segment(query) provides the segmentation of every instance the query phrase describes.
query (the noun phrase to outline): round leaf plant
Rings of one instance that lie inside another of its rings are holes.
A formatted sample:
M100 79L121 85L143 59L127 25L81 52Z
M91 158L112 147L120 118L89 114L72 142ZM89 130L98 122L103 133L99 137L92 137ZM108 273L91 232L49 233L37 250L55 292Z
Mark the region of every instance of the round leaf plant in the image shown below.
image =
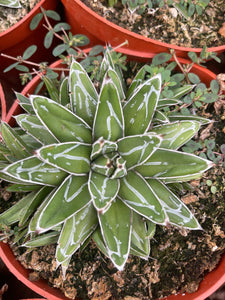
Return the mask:
M12 128L2 121L1 129L3 141L0 148L1 169L0 178L13 183L11 190L27 192L21 200L0 215L0 223L7 227L17 222L20 229L18 240L23 236L23 245L29 247L41 246L47 243L57 243L56 254L56 262L62 266L64 273L68 266L71 256L91 238L105 255L109 257L118 270L122 270L130 253L147 260L150 252L150 239L154 235L155 225L173 225L194 230L202 228L192 213L170 188L171 183L185 182L200 177L212 165L211 161L177 150L194 136L206 119L190 118L175 116L166 119L160 108L176 104L177 98L167 99L161 97L161 74L144 81L142 68L137 75L126 92L121 71L114 66L109 49L107 49L101 67L101 84L99 93L83 68L76 60L71 63L69 75L62 80L59 91L46 80L51 99L44 96L32 95L28 98L19 94L20 104L27 112L16 117L19 128ZM187 92L191 87L185 86L183 93ZM177 94L183 94L180 88Z

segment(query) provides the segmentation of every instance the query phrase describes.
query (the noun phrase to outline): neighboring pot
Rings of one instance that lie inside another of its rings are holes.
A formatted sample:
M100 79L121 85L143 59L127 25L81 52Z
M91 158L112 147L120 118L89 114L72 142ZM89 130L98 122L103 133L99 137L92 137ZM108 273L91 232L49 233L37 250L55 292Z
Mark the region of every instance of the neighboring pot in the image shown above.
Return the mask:
M90 46L97 44L104 44L108 43L114 47L119 45L127 40L129 44L128 46L122 46L119 51L126 55L129 55L139 61L147 61L156 54L162 52L168 52L170 48L175 50L177 56L187 58L187 53L190 51L195 52L199 54L203 48L193 48L177 46L172 44L165 43L139 35L112 23L99 15L88 7L80 0L61 0L65 8L65 13L66 21L70 24L72 33L81 33L87 35L91 42ZM225 45L222 46L214 47L208 49L209 51L213 51L219 54L225 51Z
M30 271L24 268L19 261L17 261L13 253L8 244L1 242L0 245L0 256L3 261L10 271L21 281L31 289L35 292L46 298L50 300L69 300L58 289L50 287L46 280L40 279L37 281L29 281L29 273ZM224 254L218 266L212 271L205 276L203 280L200 284L199 289L195 293L189 294L182 294L172 295L165 298L168 300L201 300L205 299L217 290L225 281L225 254ZM209 85L211 80L216 79L216 75L207 69L198 65L193 65L192 72L198 75L203 82L207 85ZM8 114L3 115L3 120L13 125L14 120L13 116L21 112L19 105L17 100L10 110ZM40 77L36 76L29 82L22 92L23 96L24 95L32 94L37 86L40 82ZM61 59L52 64L51 67L59 67L61 63ZM179 59L182 64L188 63L188 61L184 59ZM3 91L0 88L0 98L3 99L5 98L1 95ZM4 99L3 101L2 105L4 105Z
M40 22L39 26L35 30L31 31L29 27L31 21L36 14L40 12L40 6L47 10L56 10L59 0L41 0L27 15L14 25L5 31L0 34L0 54L3 53L15 57L22 55L27 48L33 44L37 45L38 49L32 57L32 61L37 62L45 61L52 62L55 58L51 54L51 50L44 47L43 43L44 37L47 32ZM3 73L4 69L14 62L13 61L0 55L0 82L3 84L5 89L10 88L15 90L22 89L20 82L19 75L19 71L15 70L15 69L6 73Z

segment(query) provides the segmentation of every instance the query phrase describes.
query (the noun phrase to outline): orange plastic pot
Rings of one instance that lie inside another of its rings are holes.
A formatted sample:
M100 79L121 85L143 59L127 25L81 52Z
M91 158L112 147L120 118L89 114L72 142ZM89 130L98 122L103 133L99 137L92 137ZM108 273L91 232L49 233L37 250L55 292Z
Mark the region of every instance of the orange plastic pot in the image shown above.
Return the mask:
M116 25L100 16L88 7L80 0L61 0L65 8L65 16L67 21L70 25L73 33L83 33L89 37L92 45L109 43L114 47L119 45L127 40L129 44L128 46L123 46L120 50L123 54L130 55L140 61L146 61L151 58L156 54L162 52L168 52L170 48L175 50L177 56L187 58L187 53L190 51L196 52L197 54L201 52L202 48L195 48L183 47L157 41L153 39L147 38ZM225 45L221 46L209 48L209 51L214 51L219 54L225 51Z
M25 269L15 257L13 253L8 244L1 242L0 245L0 256L3 261L10 271L21 281L31 289L35 292L39 294L43 297L49 300L68 300L58 289L50 287L46 281L42 279L33 282L29 280L29 270ZM190 294L187 293L183 294L172 295L165 298L168 300L201 300L205 299L216 291L225 281L225 253L222 257L220 262L216 268L205 276L203 280L200 284L198 291L194 293ZM210 84L211 80L216 79L216 75L207 69L197 65L193 65L192 72L196 74L200 77L201 81L208 85ZM8 114L3 115L2 119L6 121L12 125L14 121L13 116L18 114L21 110L19 106L19 102L16 101ZM40 82L39 76L35 76L30 82L24 89L21 94L25 95L32 94L37 86ZM61 59L50 66L54 67L60 67ZM189 62L184 59L180 59L180 63L185 64ZM4 99L2 92L3 92L0 88L0 95L1 99ZM4 106L4 100L2 104Z
M14 57L21 56L26 49L30 46L34 44L38 46L38 50L36 52L32 57L32 61L37 62L46 61L51 62L55 59L51 53L51 49L45 49L43 43L44 37L47 32L45 28L40 23L38 28L33 31L30 30L29 26L31 21L36 14L40 12L40 6L47 10L56 10L59 0L41 0L27 15L14 25L10 28L0 34L0 54L3 53ZM13 61L0 55L0 80L4 86L8 86L13 89L21 89L20 81L19 76L19 71L13 70L3 74L4 69L8 66L13 63Z

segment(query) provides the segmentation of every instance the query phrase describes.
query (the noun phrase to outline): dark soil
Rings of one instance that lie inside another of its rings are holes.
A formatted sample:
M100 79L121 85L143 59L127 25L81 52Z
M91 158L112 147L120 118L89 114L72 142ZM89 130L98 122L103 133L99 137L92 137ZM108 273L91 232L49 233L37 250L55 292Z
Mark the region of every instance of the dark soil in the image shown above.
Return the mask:
M214 47L225 44L225 31L220 31L225 21L225 0L215 0L211 1L204 11L202 15L195 14L187 20L173 7L166 5L160 8L154 9L145 9L145 12L141 16L137 12L131 13L127 7L124 7L119 0L116 7L108 7L108 0L102 0L98 1L92 0L82 0L84 3L100 15L112 22L128 30L159 41L180 46L189 47L197 47L201 48L206 45L208 47Z

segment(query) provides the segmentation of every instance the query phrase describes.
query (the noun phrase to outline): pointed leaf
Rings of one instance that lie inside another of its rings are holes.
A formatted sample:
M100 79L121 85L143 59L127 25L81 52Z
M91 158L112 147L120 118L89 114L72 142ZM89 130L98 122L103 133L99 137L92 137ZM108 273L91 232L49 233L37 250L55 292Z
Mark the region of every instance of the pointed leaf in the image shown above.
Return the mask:
M106 140L103 139L103 137L101 137L93 143L92 147L91 160L94 160L100 156L108 153L117 151L117 144L113 142Z
M93 231L92 238L93 240L97 246L100 251L107 257L109 257L109 255L107 251L103 237L101 231L100 227L98 226L94 232Z
M38 232L42 232L46 231L63 222L71 216L87 205L90 202L91 198L90 194L88 190L88 180L87 176L68 176L62 183L48 201L44 208L40 211L42 212L36 214L33 219L33 223L30 224L30 229Z
M59 236L59 232L57 231L51 231L53 232L46 233L38 236L29 240L22 245L22 246L30 248L40 247L42 246L54 244L58 241Z
M68 77L65 77L62 82L60 86L59 99L59 103L64 106L68 105L70 102L69 92L68 83Z
M126 160L126 165L127 169L134 167L141 164L150 157L155 150L159 147L161 142L161 138L159 136L149 135L145 134L147 135L134 136L130 136L123 138L118 141L118 151L124 160Z
M126 204L139 214L156 223L165 224L165 215L162 207L160 203L149 185L145 180L145 179L138 174L132 171L129 171L126 177L122 178L120 181L120 189L118 195Z
M146 71L145 66L143 66L138 72L132 81L131 85L130 85L128 90L126 94L126 100L130 100L129 99L135 90L139 85L143 83L145 77Z
M2 137L8 148L11 151L12 155L19 159L25 158L25 157L29 156L32 152L32 150L25 144L21 138L14 129L10 127L7 123L3 122L1 124L1 131Z
M49 94L50 98L56 102L59 102L59 92L58 88L55 83L54 80L53 80L47 76L42 76L42 78Z
M180 152L179 151L164 149L157 149L149 159L142 165L136 168L137 171L145 177L152 178L169 179L173 181L182 181L194 179L199 178L202 174L204 172L208 169L212 167L212 162L192 154Z
M118 75L115 70L113 70L110 66L109 68L106 74L105 73L105 77L104 81L106 78L110 78L116 87L119 95L120 101L124 100L125 99L125 95L123 89L123 85L122 87L121 81Z
M173 89L174 96L173 94L173 98L178 99L186 94L187 94L193 89L195 85L187 85L180 87L174 90Z
M121 156L118 156L114 161L114 171L111 176L111 179L115 179L125 177L127 173L126 162Z
M89 172L90 168L90 163L91 145L74 142L67 142L69 143L54 144L42 147L34 153L36 156L45 162L55 167L63 170L72 174L79 175L85 174Z
M46 144L51 144L57 142L56 138L48 131L40 121L38 118L38 117L26 114L21 114L15 117L18 124L21 128L27 132L37 140L41 143L45 145Z
M87 73L81 65L77 61L73 61L70 68L69 83L70 94L70 98L72 110L75 114L79 116L88 124L92 126L97 103L98 97L96 90Z
M200 128L200 123L196 121L178 121L180 122L171 123L169 124L156 126L152 128L151 132L155 132L155 133L163 136L163 140L160 147L162 148L171 149L177 149L179 148L187 142L197 133Z
M125 124L125 134L126 136L130 135L134 135L141 134L145 133L148 129L155 111L158 101L161 89L161 77L159 74L145 82L138 87L135 92L129 100L129 101L125 103L123 109Z
M123 136L124 124L122 109L117 89L111 79L105 79L99 96L99 100L94 121L93 131L94 139L95 140L101 137L107 140L111 141L115 141Z
M90 172L89 181L89 190L92 197L92 200L95 207L98 211L104 211L112 201L117 195L119 188L119 180L117 179L111 179L103 175L95 173L96 172Z
M103 214L99 214L99 219L102 235L104 239L108 254L108 255L118 270L122 270L127 260L129 253L130 248L131 232L131 211L124 203L117 198L111 205L110 209Z
M105 176L110 177L113 173L115 169L114 164L114 160L116 156L117 158L117 153L109 153L101 156L96 159L91 163L91 167L92 171L97 172L95 173L101 174Z
M157 123L155 122L159 123L157 122L164 123L169 123L169 120L166 114L159 110L156 110L153 118L152 123Z
M61 263L76 252L78 248L79 248L95 229L98 223L97 213L92 204L90 203L66 221L61 232L56 251L56 258L58 263Z
M27 112L29 113L33 113L34 112L29 98L25 96L20 93L15 93L17 98L19 101L20 106Z
M163 99L159 99L157 107L157 109L162 109L160 108L171 106L177 105L181 103L182 103L182 102L176 99L164 98Z
M204 125L208 124L212 121L211 120L195 115L183 115L179 114L181 115L170 115L169 117L170 121L177 121L184 120L197 121Z
M166 212L169 222L169 223L191 229L201 229L201 227L195 217L182 201L173 193L160 181L153 179L148 179L147 181L159 199Z
M57 185L65 178L67 174L63 171L49 165L41 161L37 158L34 156L27 158L14 163L10 165L3 170L3 173L10 176L14 178L20 182L22 181L25 183L32 183L48 185L53 186ZM15 183L17 182L16 180Z
M77 141L82 142L91 143L91 130L87 124L83 120L61 105L47 98L39 96L31 96L32 101L34 109L37 115L46 127L60 142L64 142Z

